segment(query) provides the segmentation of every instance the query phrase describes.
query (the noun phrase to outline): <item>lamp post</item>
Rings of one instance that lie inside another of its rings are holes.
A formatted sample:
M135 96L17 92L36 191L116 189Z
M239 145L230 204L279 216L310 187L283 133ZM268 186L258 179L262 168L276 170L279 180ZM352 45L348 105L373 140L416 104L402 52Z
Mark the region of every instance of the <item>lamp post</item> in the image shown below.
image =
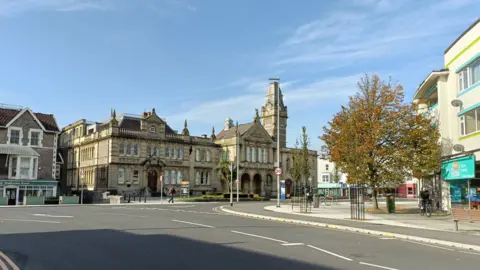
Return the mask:
M233 206L233 169L234 165L233 163L234 162L230 163L230 171L231 175L230 179L231 177L230 186L230 205Z
M276 122L277 126L277 134L276 138L277 142L277 160L276 167L280 167L280 115L280 89L278 83L280 80L280 78L271 78L268 80L272 81L277 82L275 85L276 104L277 116ZM280 207L280 176L281 175L277 174L277 207Z
M236 200L238 204L239 202L239 180L240 182L239 175L239 160L241 155L240 155L239 151L240 147L239 148L240 133L238 127L238 120L236 123L236 131L237 135L236 146L236 171L237 169L236 178L236 189L237 187L236 193L237 197Z

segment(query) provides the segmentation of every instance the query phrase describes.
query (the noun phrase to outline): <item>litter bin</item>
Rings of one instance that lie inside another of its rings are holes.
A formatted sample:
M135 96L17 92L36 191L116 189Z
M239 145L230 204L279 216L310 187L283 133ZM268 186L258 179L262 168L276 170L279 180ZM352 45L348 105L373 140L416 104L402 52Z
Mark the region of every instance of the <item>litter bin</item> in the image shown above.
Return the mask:
M387 207L388 213L395 213L395 198L393 194L387 194L386 200L387 204Z
M315 195L314 198L314 208L319 208L320 202L320 197L319 195Z

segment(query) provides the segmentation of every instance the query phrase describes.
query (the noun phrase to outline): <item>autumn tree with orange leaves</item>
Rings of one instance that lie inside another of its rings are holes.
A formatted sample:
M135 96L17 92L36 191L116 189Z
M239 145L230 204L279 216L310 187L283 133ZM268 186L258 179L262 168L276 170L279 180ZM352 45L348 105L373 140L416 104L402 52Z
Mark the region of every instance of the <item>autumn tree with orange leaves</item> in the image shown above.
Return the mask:
M359 90L355 95L350 97L348 106L344 106L324 128L324 135L320 138L325 142L330 160L335 163L339 170L347 174L349 183L367 184L372 188L374 208L378 208L377 194L379 188L387 188L396 187L414 173L421 176L438 171L440 164L440 150L438 126L432 120L417 113L413 104L404 104L404 93L402 85L382 81L378 75L364 75L357 84Z

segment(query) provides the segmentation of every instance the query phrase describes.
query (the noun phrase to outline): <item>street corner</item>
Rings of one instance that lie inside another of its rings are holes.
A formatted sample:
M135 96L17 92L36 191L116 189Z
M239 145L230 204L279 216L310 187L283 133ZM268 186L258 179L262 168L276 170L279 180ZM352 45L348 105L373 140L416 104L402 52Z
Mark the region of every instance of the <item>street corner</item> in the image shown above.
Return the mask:
M25 255L17 252L15 252L10 251L7 249L2 249L0 246L0 270L18 270L27 268L28 256ZM39 268L34 268L37 269Z

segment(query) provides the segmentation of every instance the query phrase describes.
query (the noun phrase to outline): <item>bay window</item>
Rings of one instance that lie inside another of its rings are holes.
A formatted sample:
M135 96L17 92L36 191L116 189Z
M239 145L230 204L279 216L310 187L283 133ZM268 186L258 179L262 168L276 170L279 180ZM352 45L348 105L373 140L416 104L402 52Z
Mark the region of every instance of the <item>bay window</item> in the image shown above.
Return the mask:
M460 135L463 136L468 135L472 133L480 131L480 108L478 108L469 111L460 116Z
M33 180L37 178L38 158L36 157L17 157L15 156L10 158L9 167L9 178L14 179L18 179Z

